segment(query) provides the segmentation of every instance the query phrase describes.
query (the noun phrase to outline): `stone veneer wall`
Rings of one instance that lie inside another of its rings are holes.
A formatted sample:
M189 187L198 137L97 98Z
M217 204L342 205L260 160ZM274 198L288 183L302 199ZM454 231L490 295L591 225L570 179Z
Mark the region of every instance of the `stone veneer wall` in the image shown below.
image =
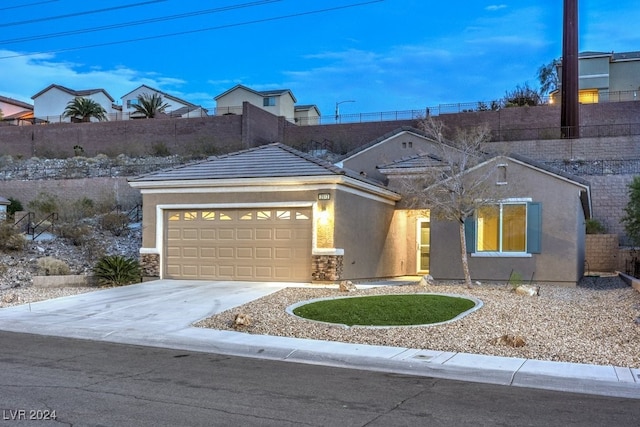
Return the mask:
M343 263L343 255L312 255L312 281L336 281L342 279Z
M140 261L142 272L142 276L145 278L160 278L160 254L141 254Z
M619 248L618 247L618 234L590 234L586 236L585 247L586 272L612 272L618 269Z

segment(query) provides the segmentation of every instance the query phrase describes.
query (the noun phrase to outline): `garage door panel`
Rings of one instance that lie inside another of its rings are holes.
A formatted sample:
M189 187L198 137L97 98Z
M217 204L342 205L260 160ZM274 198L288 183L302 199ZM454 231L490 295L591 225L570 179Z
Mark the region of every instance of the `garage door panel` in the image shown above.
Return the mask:
M256 240L272 240L273 236L273 230L269 229L256 229L255 232L255 236Z
M235 254L235 249L232 247L222 247L218 249L218 258L225 259L233 259Z
M253 229L237 229L236 232L236 238L239 240L254 240L254 234Z
M222 229L218 229L218 239L221 240L235 240L235 232L234 234L235 229L223 228Z
M275 234L274 238L277 240L291 240L293 234L291 229L287 229L279 228L275 230Z
M264 260L265 259L269 259L269 260L273 258L273 254L274 250L271 248L267 248L257 247L259 248L255 248L255 258Z
M216 236L215 229L207 229L203 228L199 230L200 232L200 240L215 240Z
M253 248L237 248L236 253L236 258L241 259L247 259L252 260L254 257L253 252Z
M168 211L166 215L165 273L172 278L221 280L308 281L311 275L311 221L298 218L311 218L311 209L288 209L242 209Z

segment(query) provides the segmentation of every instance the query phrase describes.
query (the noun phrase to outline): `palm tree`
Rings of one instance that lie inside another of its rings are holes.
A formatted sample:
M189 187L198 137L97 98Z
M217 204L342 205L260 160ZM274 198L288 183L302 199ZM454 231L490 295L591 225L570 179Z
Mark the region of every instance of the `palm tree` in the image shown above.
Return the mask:
M133 105L136 111L135 112L141 113L147 118L154 118L157 114L164 113L169 104L163 101L163 96L155 93L151 95L145 93L138 96L138 103Z
M79 119L84 122L89 122L91 118L95 118L100 121L107 120L106 111L99 103L92 99L81 97L77 97L73 100L68 102L67 106L62 116L73 118L71 119Z

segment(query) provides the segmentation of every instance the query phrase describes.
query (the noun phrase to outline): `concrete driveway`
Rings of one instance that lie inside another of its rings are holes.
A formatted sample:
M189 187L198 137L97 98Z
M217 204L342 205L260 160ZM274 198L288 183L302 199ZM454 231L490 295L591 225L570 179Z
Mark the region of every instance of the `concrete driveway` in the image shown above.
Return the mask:
M193 322L272 293L292 284L219 281L220 282L194 281L158 280L124 287L106 289L82 294L7 308L0 310L0 329L19 332L100 340L118 341L118 335L125 342L131 342L126 337L138 337L134 342L146 345L149 339L176 333L188 329Z

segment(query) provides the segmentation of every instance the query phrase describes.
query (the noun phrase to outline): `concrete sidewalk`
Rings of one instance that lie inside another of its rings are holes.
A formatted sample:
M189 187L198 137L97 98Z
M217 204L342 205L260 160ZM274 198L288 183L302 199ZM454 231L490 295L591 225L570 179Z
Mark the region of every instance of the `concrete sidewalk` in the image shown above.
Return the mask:
M0 329L8 331L206 352L302 363L307 363L468 381L640 399L640 370L623 367L589 365L404 348L366 345L259 335L192 327L194 322L293 285L281 283L208 282L160 280L119 288L114 288L46 301L0 309Z

